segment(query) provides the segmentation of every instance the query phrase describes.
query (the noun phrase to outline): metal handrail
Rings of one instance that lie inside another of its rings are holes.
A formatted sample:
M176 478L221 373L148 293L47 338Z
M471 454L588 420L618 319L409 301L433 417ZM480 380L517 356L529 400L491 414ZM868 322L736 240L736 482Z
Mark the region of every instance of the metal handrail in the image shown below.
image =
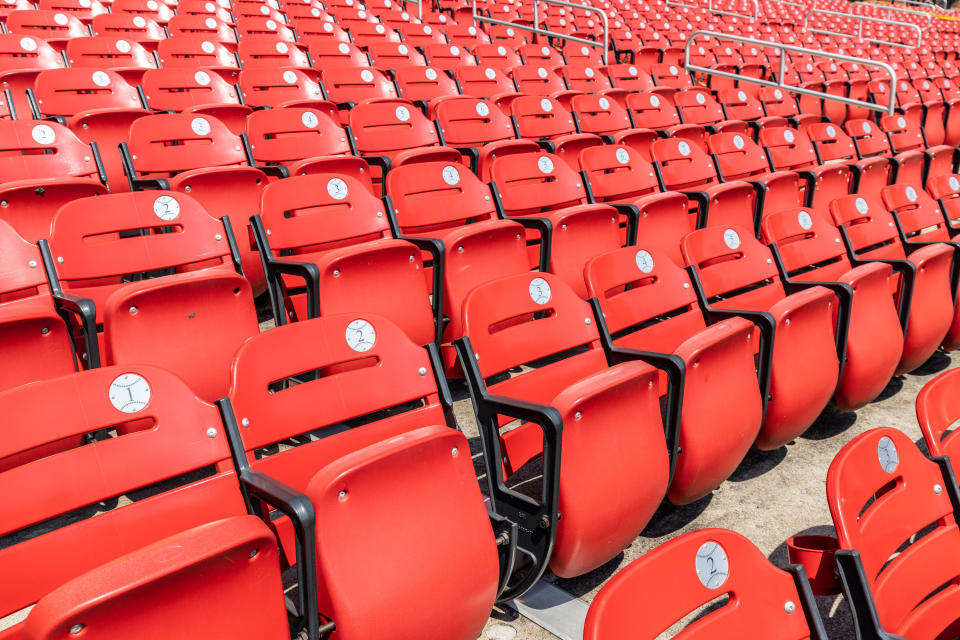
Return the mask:
M604 64L608 64L609 36L609 29L608 18L603 10L592 6L561 0L534 0L534 26L526 25L485 16L478 13L476 4L477 0L472 0L473 22L475 26L477 21L511 27L536 34L565 40L602 48L602 57ZM597 13L602 17L603 39L602 43L596 41L538 28L539 19L538 6L542 2Z
M917 36L917 43L913 45L869 38L865 39L871 43L908 48L919 47L922 40L922 31L917 24L901 22L868 16L857 15L821 9L812 9L805 14L803 24L803 30L809 32L848 38L858 37L863 40L863 25L864 21L876 23L888 24L914 30ZM823 15L830 15L847 18L852 18L858 20L858 29L856 34L836 32L822 29L808 28L808 20L812 14Z
M423 0L404 0L405 3L415 3L418 7L418 18L422 23L423 15Z
M678 1L674 0L666 0L665 4L669 6L680 7L690 9L696 9L701 8L697 5L688 5Z
M754 11L753 16L713 8L714 0L708 0L708 11L716 14L742 18L750 20L751 22L755 22L759 17L759 12L760 12L758 0L749 0L753 3Z
M852 12L855 11L858 6L867 6L886 11L893 11L920 16L926 18L927 24L927 28L929 28L932 22L933 16L928 12L890 6L879 5L874 3L856 2L851 10ZM860 14L852 13L848 15L858 15Z
M845 104L885 112L891 115L895 114L897 80L896 73L892 67L884 62L814 49L809 49L780 43L704 30L699 30L689 34L684 47L684 65L687 70L768 86L784 89L790 92L836 101ZM876 67L885 70L890 79L889 103L886 107L873 103L813 90L788 84L783 80L786 69L786 51ZM699 36L718 39L725 39L766 48L773 48L780 51L779 69L776 82L691 64L690 57L690 47Z

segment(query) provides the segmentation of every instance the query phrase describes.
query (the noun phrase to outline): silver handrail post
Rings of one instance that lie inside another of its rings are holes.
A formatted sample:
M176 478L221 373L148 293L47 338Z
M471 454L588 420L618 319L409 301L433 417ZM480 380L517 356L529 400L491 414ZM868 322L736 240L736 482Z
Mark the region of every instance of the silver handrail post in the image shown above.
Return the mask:
M922 39L922 31L919 26L915 24L873 17L813 8L804 15L803 30L816 33L848 38L854 38L853 34L844 33L814 28L808 28L808 22L811 15L829 15L847 18L854 18L858 20L858 31L857 36L862 39L863 25L865 21L876 23L892 25L914 31L918 39L914 46L903 42L898 43L871 38L866 40L873 43L912 49L920 46Z

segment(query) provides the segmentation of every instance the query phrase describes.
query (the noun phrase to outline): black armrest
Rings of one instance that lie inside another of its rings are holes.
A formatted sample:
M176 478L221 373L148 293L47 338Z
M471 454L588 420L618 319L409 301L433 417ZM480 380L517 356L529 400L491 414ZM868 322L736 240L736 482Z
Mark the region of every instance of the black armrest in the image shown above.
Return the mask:
M353 109L357 104L352 101L341 102L335 103L336 108L341 111Z
M43 120L54 122L63 126L67 126L67 122L65 117L61 116L44 116Z
M276 165L253 165L266 175L270 177L280 178L281 179L289 177L290 173L287 167Z
M469 338L463 336L454 342L469 387L478 425L490 498L490 509L494 515L505 518L516 525L512 530L513 540L501 539L507 532L502 530L498 536L498 546L514 545L517 555L524 555L523 575L513 575L514 563L509 561L507 567L501 566L501 580L497 600L504 601L518 597L530 588L546 570L555 537L558 515L558 503L562 432L562 418L555 408L508 397L490 394L477 364ZM538 502L507 487L503 479L503 472L499 420L500 415L537 425L543 433L543 471L541 477L541 500Z
M399 239L409 242L422 250L430 252L432 257L432 290L431 303L433 308L435 327L435 341L438 346L441 342L444 320L443 312L444 308L444 296L443 287L445 280L445 246L441 240L434 238L399 235Z
M627 218L627 228L626 232L627 246L635 245L637 241L637 237L640 214L638 207L631 204L626 204L604 203L612 206L617 209L618 213Z
M380 167L383 177L391 170L391 162L390 157L373 155L369 156L365 155L361 157L369 164L375 166Z
M544 150L552 154L556 153L556 147L555 143L549 140L536 140L537 144Z
M237 273L242 276L246 277L242 265L239 248L230 220L228 216L222 216L220 219L224 228L224 236L228 244L232 263Z
M549 271L550 257L550 247L552 239L552 223L548 218L533 216L507 216L505 212L500 194L495 182L489 184L498 218L514 221L524 227L537 230L540 235L540 258L539 271Z
M855 550L840 549L835 552L835 561L842 585L854 620L857 636L860 640L904 640L898 636L885 632L880 622L862 563L859 552Z
M783 569L791 574L799 596L806 621L811 634L811 640L829 640L821 617L817 614L818 610L817 603L804 567L798 564L790 564Z
M795 172L804 180L805 186L804 207L810 207L813 201L816 189L816 176L812 171L804 170L796 170Z
M859 257L853 248L845 227L839 226L839 230L845 246L850 262L854 266L876 262L890 265L894 271L902 277L900 296L898 302L898 314L903 331L906 336L912 299L912 293L916 276L916 266L908 260L892 259L864 259Z
M753 221L753 229L755 237L760 238L761 234L760 229L766 196L769 189L768 185L761 181L745 180L753 187L757 197L756 208Z
M669 382L663 421L664 430L670 464L670 483L672 481L679 449L679 439L682 407L685 384L686 367L683 359L674 354L632 349L615 346L598 299L594 297L589 300L600 335L603 349L609 366L636 360L645 362L667 373Z
M86 368L99 368L101 363L97 333L96 310L94 301L62 290L56 271L55 263L47 239L41 239L38 243L45 273L50 288L55 310L73 334L75 328L74 319L78 320L83 337L86 354Z
M476 173L478 169L479 159L479 150L475 147L453 147L463 155L469 158L470 164L470 168L473 173Z
M319 269L315 263L283 260L272 258L265 262L268 272L276 276L283 275L297 277L303 279L306 290L307 300L308 318L314 318L320 316L319 305L319 284L320 274Z
M690 199L695 201L698 205L697 222L697 228L703 228L707 225L710 197L706 192L693 190L678 190Z

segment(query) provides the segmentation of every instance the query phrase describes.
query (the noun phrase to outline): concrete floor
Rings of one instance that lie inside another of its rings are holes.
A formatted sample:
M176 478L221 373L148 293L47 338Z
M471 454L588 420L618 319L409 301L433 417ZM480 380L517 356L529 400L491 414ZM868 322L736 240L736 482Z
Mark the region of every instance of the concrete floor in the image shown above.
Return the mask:
M913 411L916 395L925 382L946 369L960 365L960 356L937 353L923 366L914 372L893 379L878 400L854 413L840 413L831 405L804 435L787 446L769 452L751 451L732 477L710 495L696 503L679 508L664 504L643 533L618 557L591 573L572 579L557 579L548 573L545 579L589 603L606 580L633 560L662 543L682 533L708 527L728 528L747 536L776 565L782 566L788 563L785 539L799 533L834 533L825 497L825 479L829 464L840 449L855 436L873 427L889 426L901 429L916 441L922 440ZM489 640L546 639L557 637L511 610L494 611L480 638ZM851 639L855 637L849 611L841 596L817 598L830 639ZM475 443L477 432L471 406L463 388L455 386L456 415L462 429Z

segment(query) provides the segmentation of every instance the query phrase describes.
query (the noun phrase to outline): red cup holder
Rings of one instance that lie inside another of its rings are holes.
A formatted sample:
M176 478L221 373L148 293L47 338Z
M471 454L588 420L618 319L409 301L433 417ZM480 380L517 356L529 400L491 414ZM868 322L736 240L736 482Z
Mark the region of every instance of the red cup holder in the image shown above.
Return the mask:
M820 596L833 595L840 593L841 587L835 567L834 555L838 547L838 541L834 537L822 535L800 535L789 538L786 542L790 563L802 565L806 571L813 593Z

